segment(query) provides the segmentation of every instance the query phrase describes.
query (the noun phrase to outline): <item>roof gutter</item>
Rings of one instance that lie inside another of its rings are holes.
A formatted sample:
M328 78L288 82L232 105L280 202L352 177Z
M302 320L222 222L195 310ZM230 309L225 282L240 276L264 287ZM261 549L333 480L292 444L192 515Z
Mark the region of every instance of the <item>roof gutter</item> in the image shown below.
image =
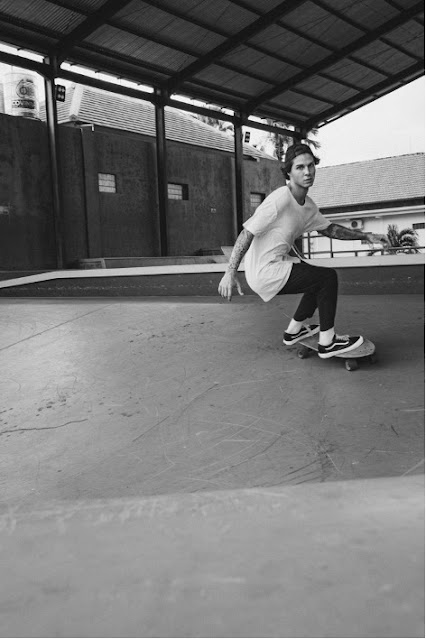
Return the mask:
M379 218L397 215L420 214L424 214L425 210L425 204L422 205L417 205L400 207L394 206L389 208L373 209L358 211L354 210L350 211L335 213L327 213L326 207L319 206L322 213L328 219L341 219L341 220L353 218L372 218L370 217Z

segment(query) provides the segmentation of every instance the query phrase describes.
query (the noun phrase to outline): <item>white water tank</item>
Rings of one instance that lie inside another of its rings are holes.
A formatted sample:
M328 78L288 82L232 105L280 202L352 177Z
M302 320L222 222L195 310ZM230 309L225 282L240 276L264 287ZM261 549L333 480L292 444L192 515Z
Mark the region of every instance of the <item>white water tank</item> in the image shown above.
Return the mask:
M36 74L12 66L12 71L3 75L4 111L8 115L25 117L32 119L39 119L39 104L37 82Z

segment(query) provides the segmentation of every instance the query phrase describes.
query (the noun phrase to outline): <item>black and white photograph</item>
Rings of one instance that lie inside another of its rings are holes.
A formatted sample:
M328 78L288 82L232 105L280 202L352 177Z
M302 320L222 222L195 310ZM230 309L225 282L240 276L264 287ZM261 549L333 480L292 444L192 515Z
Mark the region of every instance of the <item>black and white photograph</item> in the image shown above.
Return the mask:
M425 584L425 301L425 82L424 3L413 0L0 0L0 638L424 638Z

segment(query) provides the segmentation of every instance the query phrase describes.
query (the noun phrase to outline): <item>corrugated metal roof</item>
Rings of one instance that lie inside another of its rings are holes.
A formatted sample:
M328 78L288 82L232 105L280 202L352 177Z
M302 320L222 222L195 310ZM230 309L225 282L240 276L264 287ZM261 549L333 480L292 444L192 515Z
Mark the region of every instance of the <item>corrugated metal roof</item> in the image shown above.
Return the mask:
M232 109L308 129L341 116L424 74L424 3L417 0L266 0L75 0L3 0L0 4L0 32L2 41L77 64L153 86L168 97L177 93ZM5 55L0 52L0 60L6 61Z
M90 123L100 126L151 136L156 136L155 119L155 110L153 105L145 101L79 85L75 85L67 88L65 102L57 104L58 114L58 122L63 124L69 122ZM233 137L212 127L199 120L176 109L165 107L166 138L173 141L234 153L234 142ZM243 144L244 154L253 158L276 159L248 144ZM41 119L45 119L44 104L40 110Z
M321 209L359 205L375 204L385 202L420 199L425 197L425 153L416 153L320 168L318 167L314 186L310 189L309 194Z

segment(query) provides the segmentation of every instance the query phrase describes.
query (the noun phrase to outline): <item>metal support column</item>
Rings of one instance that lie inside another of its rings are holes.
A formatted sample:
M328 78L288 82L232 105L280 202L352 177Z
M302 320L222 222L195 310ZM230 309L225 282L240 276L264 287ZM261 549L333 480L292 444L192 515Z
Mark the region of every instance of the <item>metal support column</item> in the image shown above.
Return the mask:
M241 231L243 222L244 200L243 163L243 147L242 124L243 120L240 113L235 122L234 123L234 132L235 182L235 196L236 207L234 219L234 235L236 239Z
M56 252L57 269L64 269L64 244L62 214L62 196L61 181L60 158L57 114L55 94L55 77L57 77L57 62L56 58L45 58L44 63L50 67L45 77L45 89L46 111L48 139L50 162L50 169L51 177L55 236Z
M295 128L295 134L293 138L292 139L292 145L300 143L302 139L306 138L306 133L303 131L297 128ZM304 257L304 250L303 239L302 237L295 239L295 246L300 255Z
M163 92L157 90L156 94L158 98L155 105L156 139L157 177L157 184L159 211L159 228L160 256L168 256L167 220L168 216L168 189L167 166L167 153L164 110L165 96Z

